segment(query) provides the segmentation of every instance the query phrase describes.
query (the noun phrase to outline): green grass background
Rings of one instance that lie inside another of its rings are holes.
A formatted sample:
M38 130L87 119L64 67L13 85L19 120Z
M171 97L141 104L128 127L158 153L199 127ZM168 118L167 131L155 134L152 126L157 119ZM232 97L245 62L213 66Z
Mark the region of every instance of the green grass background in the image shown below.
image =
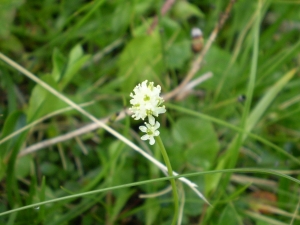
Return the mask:
M40 1L0 0L0 120L0 224L135 224L171 224L174 211L171 191L159 195L155 195L170 186L168 179L159 169L130 146L101 128L83 130L80 135L70 138L66 136L93 124L91 120L107 118L107 125L159 160L163 161L158 148L140 140L139 126L143 123L126 116L120 120L116 119L120 112L129 106L129 94L137 84L147 79L161 85L163 93L168 93L178 86L191 68L193 60L199 55L192 53L190 31L194 26L202 29L205 44L228 4L228 0L176 1L165 16L159 13L164 1L144 0L125 1L121 0L69 1L44 0ZM180 199L180 224L239 225L300 224L299 207L300 125L300 79L299 75L300 53L300 0L238 0L234 5L227 21L203 60L202 67L196 74L195 79L210 71L214 76L196 87L184 100L169 100L165 102L167 113L159 118L161 124L160 133L174 170L196 183L211 205L210 207L186 185L177 180ZM26 148L55 139L62 138L59 142L51 143L33 152L27 153ZM63 95L86 111L88 115L73 109L64 101ZM18 64L35 75L39 85L21 71ZM44 87L41 80L62 95L57 98ZM147 31L158 14L158 25L149 35ZM140 198L139 194L150 194L149 198ZM241 95L246 95L245 101L238 101ZM17 63L9 62L5 56Z

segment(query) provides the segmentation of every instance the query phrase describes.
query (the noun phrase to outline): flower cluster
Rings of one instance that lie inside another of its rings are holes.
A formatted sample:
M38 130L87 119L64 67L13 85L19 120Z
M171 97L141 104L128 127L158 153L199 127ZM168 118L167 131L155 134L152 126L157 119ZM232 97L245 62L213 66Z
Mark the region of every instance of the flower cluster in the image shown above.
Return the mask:
M140 126L139 129L147 134L141 137L142 140L149 140L151 145L155 144L154 136L159 136L159 131L157 130L160 126L159 122L155 121L154 116L158 117L158 115L166 112L165 106L161 104L165 101L159 96L162 88L158 85L155 87L153 82L148 82L147 80L139 84L135 87L133 91L135 93L130 93L132 107L128 109L133 113L132 117L136 120L142 119L143 120L148 116L149 123L145 122L145 126Z
M158 84L155 88L153 82L150 82L148 86L147 84L147 80L143 82L141 83L143 84L139 84L133 89L134 95L132 92L130 95L131 98L130 103L133 105L130 109L133 113L132 117L136 120L140 119L144 120L147 117L156 116L157 118L158 114L160 114L166 112L166 111L165 107L160 105L163 103L163 100L159 95L161 91L161 88Z

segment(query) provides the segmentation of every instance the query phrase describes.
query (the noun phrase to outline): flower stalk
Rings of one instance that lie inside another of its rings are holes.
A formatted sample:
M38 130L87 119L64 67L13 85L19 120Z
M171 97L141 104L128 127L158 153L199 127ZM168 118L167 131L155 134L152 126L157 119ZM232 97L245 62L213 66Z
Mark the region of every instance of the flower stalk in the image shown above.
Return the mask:
M177 218L178 218L179 206L178 194L176 184L175 179L171 178L170 180L172 188L172 192L174 201L174 206L175 210L174 211L174 215L173 219L172 224L176 224ZM160 136L155 137L155 138L157 142L164 160L168 170L168 174L169 176L173 176L173 172L172 168L167 152L161 139Z

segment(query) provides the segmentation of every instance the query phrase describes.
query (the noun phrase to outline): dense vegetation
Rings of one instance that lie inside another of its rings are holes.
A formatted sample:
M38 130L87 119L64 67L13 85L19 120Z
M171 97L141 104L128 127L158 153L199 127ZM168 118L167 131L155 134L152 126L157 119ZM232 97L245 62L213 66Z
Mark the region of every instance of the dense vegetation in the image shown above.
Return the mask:
M167 112L156 119L160 122L160 136L165 146L174 170L198 185L198 189L211 205L207 204L192 188L177 179L177 190L180 197L178 224L240 225L299 224L300 107L300 74L298 69L300 64L300 9L298 0L234 0L172 1L136 0L132 1L114 0L77 1L33 0L0 0L0 224L107 224L171 224L174 213L174 206L169 179L154 164L133 149L139 147L159 161L164 162L157 144L151 145L141 140L139 126L144 122L135 120L129 116L129 95L137 84L145 80L151 81L161 86ZM201 28L203 35L192 38L191 31L194 27ZM191 46L203 43L203 47L194 52Z

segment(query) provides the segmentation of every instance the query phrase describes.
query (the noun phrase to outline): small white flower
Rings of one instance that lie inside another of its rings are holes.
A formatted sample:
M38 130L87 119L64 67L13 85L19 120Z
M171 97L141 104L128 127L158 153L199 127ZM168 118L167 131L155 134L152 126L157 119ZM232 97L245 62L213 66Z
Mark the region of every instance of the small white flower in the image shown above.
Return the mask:
M157 136L161 133L157 130L160 126L160 123L156 121L155 123L155 120L153 116L149 116L149 123L145 122L145 125L147 126L140 126L139 128L141 131L147 133L140 138L145 141L145 140L149 140L150 145L153 145L155 142L154 136Z
M143 84L139 84L133 89L134 94L130 92L130 97L133 98L129 101L132 105L132 107L128 109L133 112L133 113L132 117L136 120L140 119L144 120L147 116L157 116L162 113L166 112L165 106L161 106L161 104L165 101L158 95L160 95L161 89L160 84L155 87L153 82L149 82L148 86L147 84L147 80L143 82L141 83Z

